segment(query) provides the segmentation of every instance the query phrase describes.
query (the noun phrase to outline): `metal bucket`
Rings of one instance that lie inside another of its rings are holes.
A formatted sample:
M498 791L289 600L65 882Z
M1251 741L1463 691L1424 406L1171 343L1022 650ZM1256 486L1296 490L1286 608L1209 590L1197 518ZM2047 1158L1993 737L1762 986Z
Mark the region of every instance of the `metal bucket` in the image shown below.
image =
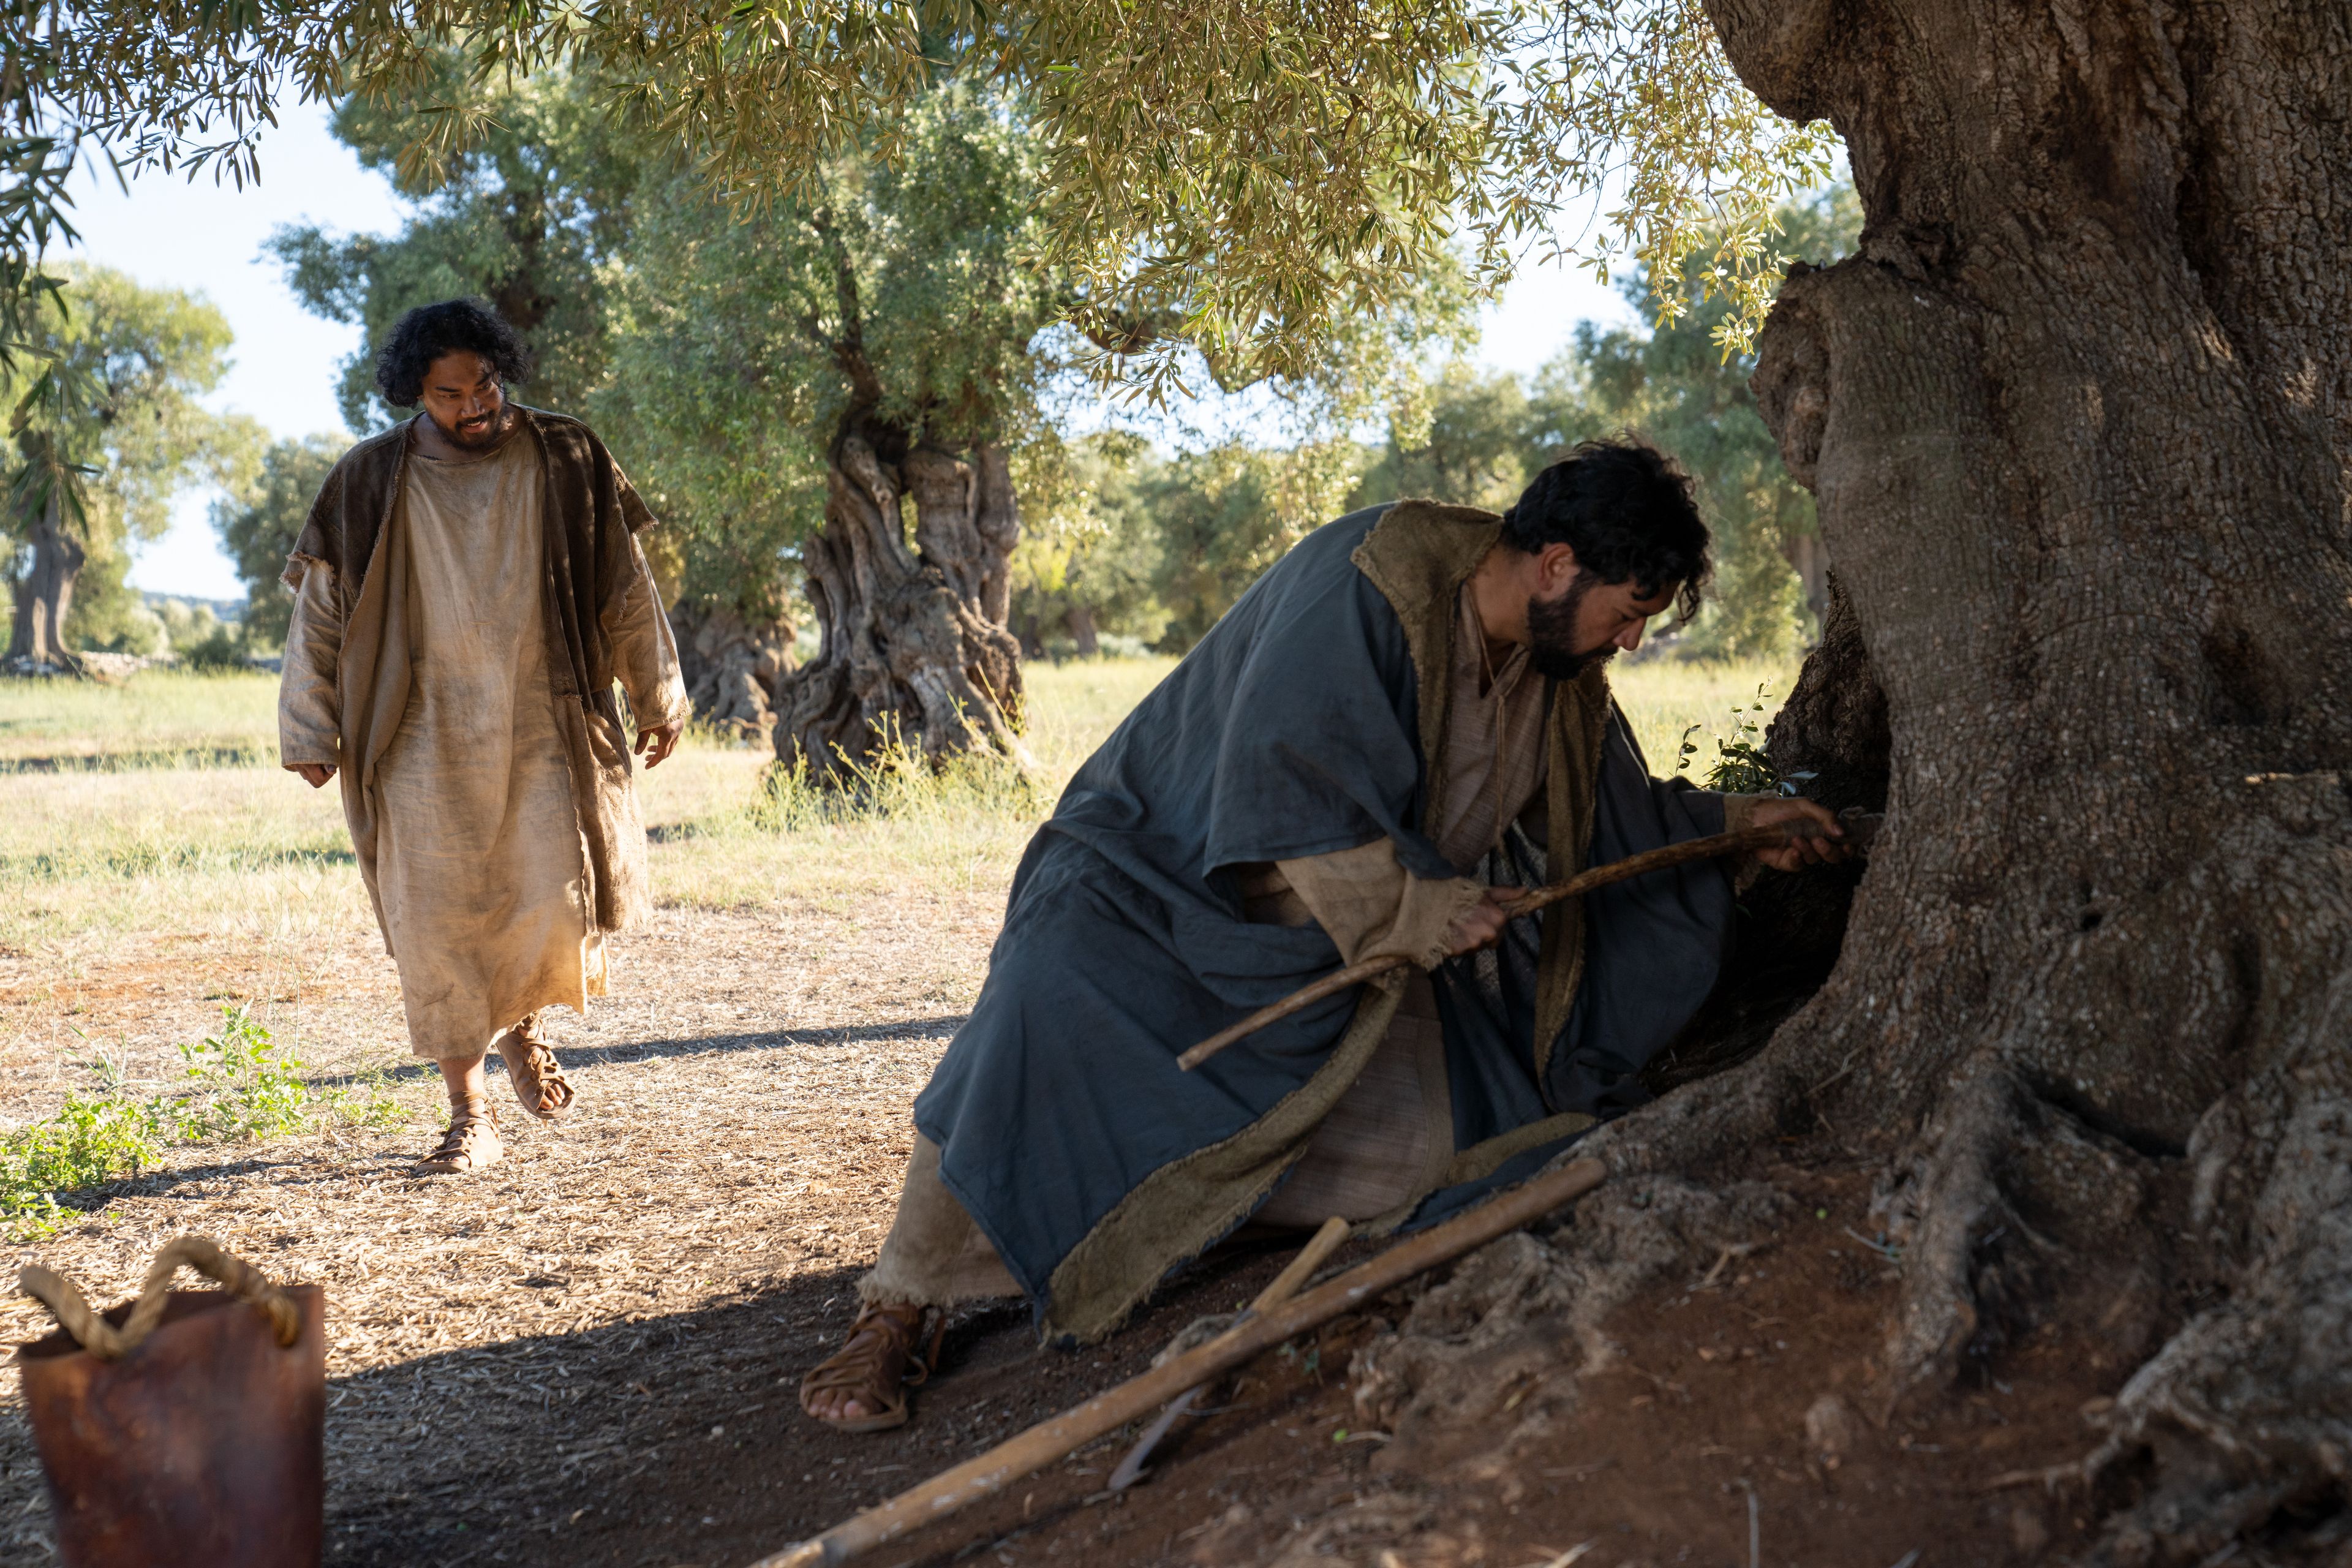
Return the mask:
M151 1568L172 1563L235 1564L239 1568L318 1568L323 1543L323 1293L316 1285L275 1289L230 1258L275 1304L250 1291L170 1291L152 1300L178 1261L184 1240L167 1249L142 1298L152 1330L127 1345L58 1309L67 1329L19 1348L18 1360L36 1443L53 1504L58 1554L66 1568ZM104 1323L121 1331L132 1318L134 1302L104 1313ZM78 1343L75 1335L117 1352L106 1358Z

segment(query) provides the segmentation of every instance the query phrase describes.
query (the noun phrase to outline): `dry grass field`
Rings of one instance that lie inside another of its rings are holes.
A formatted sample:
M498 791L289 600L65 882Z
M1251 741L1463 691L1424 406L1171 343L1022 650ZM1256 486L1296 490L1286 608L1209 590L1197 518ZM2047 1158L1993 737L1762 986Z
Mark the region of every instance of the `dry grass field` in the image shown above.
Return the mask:
M314 794L274 767L274 680L147 673L124 685L0 683L0 1129L27 1124L109 1083L160 1091L182 1070L177 1047L219 1030L224 1005L247 1005L318 1091L364 1090L365 1114L321 1109L290 1134L176 1144L150 1170L71 1198L70 1224L14 1245L109 1302L131 1292L155 1248L180 1232L205 1233L276 1277L323 1284L329 1301L331 1563L739 1562L741 1530L771 1542L914 1478L835 1467L772 1479L793 1495L690 1503L691 1485L645 1489L791 1420L792 1383L835 1330L853 1279L881 1238L909 1139L907 1109L979 988L1012 867L1062 780L1169 667L1164 659L1034 668L1030 738L1047 781L1026 789L997 773L884 790L876 810L845 813L762 795L763 752L691 742L644 783L659 914L614 944L614 995L552 1030L582 1097L574 1117L551 1127L508 1116L509 1158L481 1178L431 1183L405 1173L442 1123L439 1087L406 1063L394 973L374 930L332 789ZM1710 722L1786 671L1649 663L1620 672L1621 695L1660 772L1685 724ZM47 1508L12 1377L0 1391L0 1562L48 1562ZM22 1299L0 1310L12 1342L44 1331L44 1310Z

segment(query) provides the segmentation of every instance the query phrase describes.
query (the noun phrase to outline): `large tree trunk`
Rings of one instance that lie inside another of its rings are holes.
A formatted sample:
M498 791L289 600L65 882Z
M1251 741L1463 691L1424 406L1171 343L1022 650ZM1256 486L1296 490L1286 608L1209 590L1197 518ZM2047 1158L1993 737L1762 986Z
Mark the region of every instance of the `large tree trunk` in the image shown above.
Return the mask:
M15 622L5 662L10 668L73 668L74 659L65 642L64 628L78 576L87 559L85 549L61 523L59 496L54 490L30 539L30 562L15 595Z
M1587 1141L1619 1171L1661 1173L1601 1195L1554 1245L1523 1239L1511 1313L1566 1301L1569 1328L1769 1211L1748 1177L1803 1128L1864 1127L1906 1279L1884 1362L1897 1400L1929 1400L2027 1324L2053 1325L2099 1351L2116 1399L2082 1507L2105 1511L2101 1562L2217 1563L2255 1531L2285 1537L2346 1505L2352 1458L2352 11L2338 0L1707 0L1743 79L1783 114L1830 118L1845 138L1868 221L1858 256L1790 279L1769 324L1755 386L1793 472L1812 488L1856 636L1829 637L1805 675L1818 700L1789 721L1863 779L1874 731L1889 745L1889 825L1857 892L1835 972L1753 1062L1685 1088ZM1365 1398L1408 1406L1451 1352L1410 1331L1358 1373Z
M1019 647L1006 626L1010 595L1009 555L1018 538L1017 509L1004 451L982 447L968 458L920 445L887 462L862 434L846 434L833 454L824 529L804 552L808 592L824 640L816 659L786 679L777 700L776 753L788 765L805 758L814 775L832 778L846 762L864 764L882 747L898 743L934 763L977 746L1028 762L1015 731L1021 696ZM901 498L913 502L915 551L908 547Z
M775 702L784 679L793 668L793 644L794 629L789 618L748 618L731 605L697 604L682 598L669 615L679 655L680 671L697 721L744 737L770 735L775 722Z

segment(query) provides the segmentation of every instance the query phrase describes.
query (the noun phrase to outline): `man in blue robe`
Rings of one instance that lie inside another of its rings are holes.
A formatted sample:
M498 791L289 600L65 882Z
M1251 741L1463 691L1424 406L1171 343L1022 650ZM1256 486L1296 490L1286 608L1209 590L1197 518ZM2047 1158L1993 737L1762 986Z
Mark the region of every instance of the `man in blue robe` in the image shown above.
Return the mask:
M1619 884L1507 924L1513 892L1657 846L1800 816L1823 833L1762 858L1780 870L1837 856L1834 818L1811 802L1719 795L1652 777L1608 688L1605 663L1668 608L1693 614L1708 571L1708 536L1680 471L1644 444L1591 441L1540 474L1505 515L1413 500L1364 510L1316 531L1263 576L1078 772L1023 858L981 998L914 1108L918 1139L897 1216L845 1347L803 1382L803 1409L847 1431L903 1423L906 1384L927 1372L926 1329L959 1301L1025 1295L1045 1336L1086 1342L1110 1332L1167 1273L1245 1223L1308 1227L1334 1214L1380 1228L1425 1226L1538 1169L1598 1120L1641 1103L1640 1068L1689 1021L1718 977L1731 931L1733 868L1707 861ZM1188 1074L1174 1060L1185 1048L1342 963L1398 952L1415 965L1267 1026Z

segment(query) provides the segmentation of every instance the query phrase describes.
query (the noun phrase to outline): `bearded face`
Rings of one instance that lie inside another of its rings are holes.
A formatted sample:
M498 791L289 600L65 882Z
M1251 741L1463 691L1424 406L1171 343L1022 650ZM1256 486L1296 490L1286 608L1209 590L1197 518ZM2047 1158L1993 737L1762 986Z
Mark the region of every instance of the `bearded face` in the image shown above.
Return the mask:
M1549 601L1530 594L1527 609L1530 664L1541 676L1562 681L1573 679L1593 665L1606 661L1620 650L1637 647L1650 617L1672 606L1677 584L1669 583L1646 595L1636 582L1603 583L1597 574L1580 568L1563 589Z
M1593 573L1580 570L1561 594L1549 601L1530 595L1527 610L1530 665L1538 674L1557 681L1572 680L1591 666L1614 656L1615 643L1603 639L1593 646L1581 646L1592 634L1580 628L1583 605L1597 580Z

